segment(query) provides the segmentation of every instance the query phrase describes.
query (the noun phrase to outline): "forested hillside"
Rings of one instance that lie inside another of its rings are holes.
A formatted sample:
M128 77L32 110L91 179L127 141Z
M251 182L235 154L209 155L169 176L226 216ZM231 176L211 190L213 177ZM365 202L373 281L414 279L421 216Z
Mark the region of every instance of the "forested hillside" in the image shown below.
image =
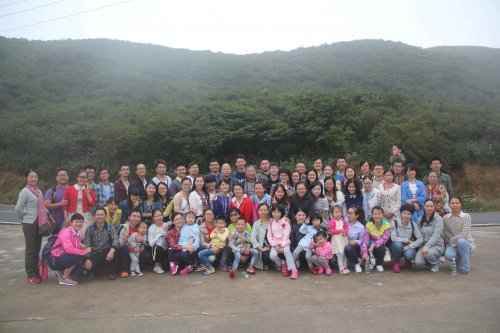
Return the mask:
M45 173L60 165L75 167L87 162L114 167L121 162L151 161L159 156L170 162L205 161L212 157L226 159L239 152L245 152L251 160L265 156L274 161L288 160L292 156L320 155L327 159L341 154L351 156L353 161L364 158L386 161L392 142L402 142L408 157L423 167L432 154L444 157L448 167L459 168L463 163L473 161L489 164L500 163L500 50L474 47L442 47L423 49L399 43L373 40L346 42L285 52L271 52L243 56L185 50L110 40L73 40L46 42L0 38L0 147L0 170L19 170L29 166L36 167Z

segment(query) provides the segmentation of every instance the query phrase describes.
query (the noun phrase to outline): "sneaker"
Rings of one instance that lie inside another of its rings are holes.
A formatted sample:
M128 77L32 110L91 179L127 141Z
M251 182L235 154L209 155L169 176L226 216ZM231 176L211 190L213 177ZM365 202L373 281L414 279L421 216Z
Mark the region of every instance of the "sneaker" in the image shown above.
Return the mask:
M210 275L215 273L215 268L213 267L209 267L211 268L206 268L206 269L203 273L203 275Z
M128 272L124 271L123 272L122 271L120 275L121 277L122 278L128 278L129 276Z
M111 274L108 276L110 280L116 280L118 278L117 275L113 274Z
M376 265L376 268L377 272L383 272L384 270L382 265Z
M291 275L291 279L297 279L299 275L299 273L297 269L293 269Z
M143 276L144 274L140 271L138 271L136 272L137 276Z
M439 272L440 268L440 264L439 262L433 265L432 266L430 270L430 271L435 273L438 272Z
M327 276L331 276L332 274L332 269L331 268L327 268L325 271Z
M310 271L313 275L317 275L318 273L318 269L317 271L314 267L310 267L309 269Z
M35 285L33 284L39 284L41 283L41 279L35 276L33 277L27 278L26 282L29 284Z
M170 274L173 276L177 274L178 270L178 265L176 264L171 264L170 269Z
M71 279L65 278L64 279L63 276L59 282L60 285L64 285L73 286L78 284L78 282Z
M229 273L230 278L234 278L236 274L236 270L232 269L231 269Z
M195 267L194 270L196 272L202 272L208 269L207 268L205 265L199 265Z
M406 269L411 269L413 265L411 261L406 261L404 267Z
M265 271L269 270L269 266L268 265L264 265L263 268L263 270L267 270Z
M224 264L221 263L219 266L219 269L223 271L228 271L228 267Z
M318 271L318 275L320 275L324 273L324 269L321 265L321 267L319 267Z
M256 272L254 266L249 266L247 270L247 272L251 274L255 274Z
M286 277L289 275L288 268L285 261L282 261L281 272L282 270L282 274L285 278Z
M392 269L394 273L400 273L400 264L398 263L396 263L394 264Z
M186 275L193 271L193 269L192 265L188 265L190 266L187 266L180 271L181 276L182 275Z
M138 275L135 271L131 271L131 272L130 276L133 277L137 276Z
M356 273L360 273L362 272L362 268L361 268L360 264L355 264L355 271Z
M344 267L339 273L342 275L348 275L350 272L350 270L346 267ZM327 270L328 272L328 269Z
M55 271L56 276L58 280L59 281L60 281L63 275L63 272L61 271Z
M166 272L162 269L162 267L158 265L157 267L156 265L153 269L153 271L159 274L162 274Z

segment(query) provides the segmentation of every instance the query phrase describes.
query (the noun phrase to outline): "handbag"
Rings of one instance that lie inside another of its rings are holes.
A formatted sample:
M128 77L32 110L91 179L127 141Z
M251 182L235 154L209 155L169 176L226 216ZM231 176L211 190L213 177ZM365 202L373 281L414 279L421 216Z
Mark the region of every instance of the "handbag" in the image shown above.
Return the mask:
M42 225L39 225L39 234L44 237L52 235L56 226L56 223L54 219L51 214L47 211L47 223Z

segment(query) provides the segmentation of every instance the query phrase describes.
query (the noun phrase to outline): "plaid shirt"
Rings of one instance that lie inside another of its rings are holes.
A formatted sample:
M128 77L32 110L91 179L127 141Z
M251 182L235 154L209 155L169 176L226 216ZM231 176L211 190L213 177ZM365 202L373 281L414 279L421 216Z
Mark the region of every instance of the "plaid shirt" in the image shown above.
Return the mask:
M109 197L105 197L104 194L104 185L100 183L98 184L97 184L94 190L96 197L96 206L94 207L103 207L106 205L107 201L110 197L114 197L114 186L112 183L108 183L109 188L110 190L109 195L110 193Z
M119 240L115 228L109 225L105 224L102 230L101 230L94 224L87 228L86 227L83 243L86 247L91 247L93 251L106 250L106 249L115 248L119 247ZM92 237L91 233L93 229L94 231Z

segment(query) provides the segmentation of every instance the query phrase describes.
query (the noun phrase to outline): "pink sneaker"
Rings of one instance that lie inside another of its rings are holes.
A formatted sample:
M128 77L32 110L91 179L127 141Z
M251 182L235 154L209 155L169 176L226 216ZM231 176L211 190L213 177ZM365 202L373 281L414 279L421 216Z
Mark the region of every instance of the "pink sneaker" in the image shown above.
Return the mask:
M321 265L318 270L318 275L320 275L324 273L324 269Z
M347 275L351 272L350 271L349 269L345 267L345 269L344 267L341 271L340 269L340 274L343 275Z
M285 261L282 261L281 272L282 270L282 275L285 277L287 277L289 274L288 268Z
M30 284L34 285L35 284L39 284L41 283L41 279L35 276L36 277L31 277L26 280L27 283Z
M297 279L299 275L299 273L297 269L293 269L291 275L291 279Z
M327 276L331 276L332 274L332 269L331 268L327 268L326 270L326 274Z
M188 266L187 266L180 271L181 276L182 275L186 275L190 273L193 269L194 268L190 265Z
M170 274L173 276L177 274L178 270L178 265L176 264L172 264L170 267Z

